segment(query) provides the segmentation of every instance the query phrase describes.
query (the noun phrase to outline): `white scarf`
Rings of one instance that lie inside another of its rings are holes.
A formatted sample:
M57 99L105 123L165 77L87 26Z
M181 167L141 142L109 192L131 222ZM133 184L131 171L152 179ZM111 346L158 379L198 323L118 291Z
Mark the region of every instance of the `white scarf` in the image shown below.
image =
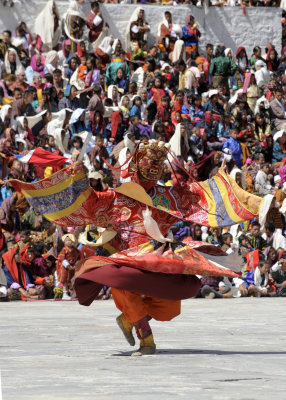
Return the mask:
M264 200L260 208L259 213L259 222L261 226L261 228L263 228L266 221L267 214L269 210L271 204L274 197L273 195L269 194L267 194L264 198Z
M174 49L172 55L172 61L173 63L177 61L181 58L185 61L186 56L185 53L185 45L183 40L177 40L175 43ZM181 56L182 49L183 51L184 49L182 57Z
M111 38L110 36L106 36L102 41L100 45L99 44L99 49L103 51L105 53L109 55L112 53L112 46L110 44Z
M181 146L181 123L178 123L176 127L175 132L170 140L169 145L170 143L170 149L174 154L176 156L180 156L182 155ZM184 138L185 142L185 144L187 147L188 149L188 139L187 130L185 130ZM172 160L171 158L170 162Z
M242 183L242 187L245 191L246 189L245 178L243 172L238 168L233 168L230 173L230 175L236 182L236 174L239 173L241 174L242 180L241 178Z
M238 58L238 65L240 69L244 70L246 68L247 64L247 60L245 56L241 57L243 58Z
M283 103L277 100L279 99L275 98L276 101L282 109L282 110L285 114L285 107Z
M127 52L130 51L131 42L130 37L130 28L132 23L138 20L139 11L144 9L141 7L137 7L131 16L127 25L125 33L125 48ZM143 21L145 22L145 11L144 13L144 17ZM145 35L144 34L144 38L145 40L145 36L147 37L147 35Z
M119 105L120 101L120 98L118 90L118 87L115 85L110 85L108 86L107 97L110 99L114 102L113 95L113 88L116 87L117 89L117 94L116 101Z
M161 25L164 25L168 30L169 28L169 24L166 18L165 13L164 11L163 15L163 19L161 23L160 22L158 26L158 30L157 34L160 38L161 32Z
M261 276L259 268L258 267L255 269L254 278L254 282L255 286L260 287L262 283L262 276ZM264 277L263 289L267 287L268 279L268 273L266 273Z
M63 18L64 20L64 28L65 32L69 39L76 43L79 43L82 39L83 38L77 39L75 39L71 34L69 30L69 26L68 19L70 16L76 16L81 18L84 20L85 20L85 16L82 12L76 0L70 0L69 7L66 14L65 14Z
M122 149L119 154L118 159L119 164L123 167L121 167L121 172L126 170L127 169L128 169L129 164L131 160L127 163L124 165L123 165L126 161L128 157L127 156L127 151L130 151L128 147L126 147ZM122 178L120 175L120 182L122 183L131 182L131 177L126 178Z
M5 55L4 63L5 65L5 69L7 74L11 74L11 68L10 63L8 59L8 53L11 52L15 54L16 54L16 71L21 68L22 68L22 65L18 56L17 51L13 48L9 48Z
M63 129L63 125L66 117L66 109L62 109L64 110L59 111L57 117L48 123L47 127L47 131L48 135L54 136L54 133L57 128Z
M34 32L40 36L44 44L51 50L58 44L60 38L61 32L60 26L54 33L54 15L53 8L54 0L49 0L48 2L42 11L37 17L35 21ZM60 23L59 12L56 6L55 12L58 17Z
M2 106L2 107L0 111L0 117L3 123L4 121L5 123L5 119L8 113L10 108L11 108L11 105L6 105Z

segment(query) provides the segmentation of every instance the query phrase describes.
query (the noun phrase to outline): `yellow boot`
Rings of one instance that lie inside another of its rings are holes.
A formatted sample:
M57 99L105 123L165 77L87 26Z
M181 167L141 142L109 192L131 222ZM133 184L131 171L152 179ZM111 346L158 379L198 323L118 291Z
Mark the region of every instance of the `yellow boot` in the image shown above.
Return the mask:
M122 331L128 343L132 346L136 345L135 344L135 340L133 334L132 335L133 324L125 320L123 314L120 314L116 319L116 321L119 327Z
M138 356L147 355L151 355L156 353L156 345L155 345L153 336L152 334L143 339L141 339L140 342L140 347L136 352L132 353L132 356Z

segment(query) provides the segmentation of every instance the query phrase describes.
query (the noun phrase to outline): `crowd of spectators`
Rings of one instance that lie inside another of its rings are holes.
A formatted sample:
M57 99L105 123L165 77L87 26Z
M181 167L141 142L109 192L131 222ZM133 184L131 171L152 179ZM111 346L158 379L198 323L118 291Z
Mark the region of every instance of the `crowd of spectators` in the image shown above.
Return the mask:
M0 289L0 300L73 299L73 277L77 261L92 255L108 255L108 248L102 246L92 247L102 233L101 227L89 226L83 229L72 227L63 228L48 221L29 205L23 196L15 191L9 183L9 178L32 182L49 176L60 168L57 163L43 167L39 161L30 162L32 156L44 151L54 155L53 161L63 156L75 163L80 155L88 171L91 187L99 191L104 191L128 181L108 165L125 165L137 142L153 139L170 143L172 152L193 178L199 181L214 177L225 158L230 176L246 191L264 197L263 209L259 218L224 229L210 228L179 222L172 229L175 236L181 240L186 238L219 247L230 256L241 256L242 275L235 279L202 277L201 297L216 298L247 296L286 296L286 116L285 101L286 79L286 48L280 55L272 44L266 44L264 50L255 45L252 54L248 54L243 46L233 50L221 44L214 47L210 42L204 49L199 46L200 30L193 16L187 16L185 26L180 28L173 23L171 13L166 10L155 42L149 45L146 38L150 29L142 8L136 9L126 29L125 43L108 35L108 29L100 11L100 4L92 1L90 14L84 18L78 2L72 1L62 24L55 2L50 0L30 31L23 21L13 31L5 30L0 41L0 159L2 176L0 195L0 246L1 250ZM174 162L171 169L168 164L158 185L188 185L189 176ZM99 298L110 298L110 289L105 287Z
M283 7L283 1L279 0L99 0L99 3L126 4L140 4L149 5L147 4L156 5L193 5L199 7L203 7L205 3L208 6L228 6L235 7L233 6L250 7ZM14 0L2 0L2 5L12 7L14 6ZM85 0L79 0L78 3L82 4L86 2Z

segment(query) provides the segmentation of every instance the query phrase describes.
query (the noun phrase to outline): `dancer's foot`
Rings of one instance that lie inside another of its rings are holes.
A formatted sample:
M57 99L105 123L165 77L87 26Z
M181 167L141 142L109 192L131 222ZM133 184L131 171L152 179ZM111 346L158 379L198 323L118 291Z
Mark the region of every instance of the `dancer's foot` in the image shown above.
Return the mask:
M149 335L147 338L140 340L140 347L136 352L132 353L131 357L132 356L136 356L151 355L156 353L156 346L154 342L153 335Z
M133 324L129 322L124 319L123 314L120 314L116 319L116 321L119 327L122 331L127 341L130 345L130 346L134 346L135 344L135 340L133 334L132 335Z

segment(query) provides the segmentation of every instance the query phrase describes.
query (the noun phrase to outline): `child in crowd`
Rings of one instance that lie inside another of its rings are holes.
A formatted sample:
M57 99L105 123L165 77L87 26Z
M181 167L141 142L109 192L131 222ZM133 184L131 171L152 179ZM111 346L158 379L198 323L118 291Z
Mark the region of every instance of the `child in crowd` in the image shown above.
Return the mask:
M268 290L267 288L269 276L269 272L270 266L268 262L266 261L259 261L257 268L252 271L248 272L245 278L243 278L247 286L249 295L253 295L256 297L267 296L268 294Z
M87 73L87 59L86 55L82 55L80 58L81 63L78 68L77 71L78 75L77 77L80 82L80 85L83 86L84 86L85 81Z
M261 227L260 223L258 221L254 221L251 226L251 233L247 235L247 237L253 249L257 249L261 251L264 251L267 247L268 246L267 242L261 235L260 229Z
M57 267L57 274L59 285L63 287L63 295L62 300L70 300L73 292L73 285L72 278L74 277L75 269L77 263L80 259L80 253L76 246L76 240L74 234L65 234L62 238L64 245L63 249L61 251L58 256Z
M273 189L270 182L269 177L269 164L267 163L263 163L260 165L260 169L257 174L255 180L255 189L258 194L264 195L272 193Z
M203 140L201 136L200 128L198 127L193 127L192 130L192 134L190 138L190 147L191 149L193 162L195 163L199 162L202 157L203 157L205 148Z
M233 252L233 248L234 250L235 246L233 243L233 236L229 233L227 232L222 235L222 240L223 244L221 248L222 250L228 254L234 253Z
M223 152L232 156L238 168L241 168L242 164L242 160L243 158L241 146L240 142L238 140L238 131L235 129L231 129L229 133L230 137L228 140L226 140L222 148Z

